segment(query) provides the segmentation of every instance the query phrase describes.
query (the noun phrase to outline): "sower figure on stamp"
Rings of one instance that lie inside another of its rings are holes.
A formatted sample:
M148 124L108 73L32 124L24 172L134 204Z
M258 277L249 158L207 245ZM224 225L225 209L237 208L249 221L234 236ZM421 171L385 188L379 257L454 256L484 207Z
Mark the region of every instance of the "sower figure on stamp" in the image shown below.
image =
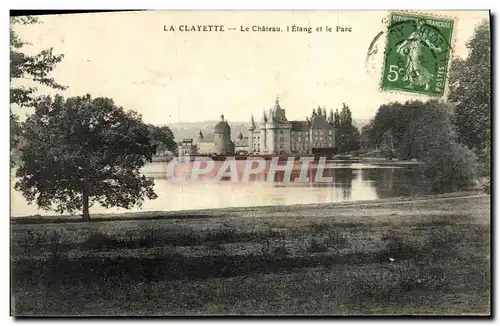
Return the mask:
M403 81L408 83L407 87L411 88L418 87L425 87L425 90L428 90L430 86L430 82L434 76L424 66L423 53L424 45L426 45L433 50L437 52L441 52L441 48L436 46L427 40L423 29L424 23L423 21L418 21L416 30L399 46L398 45L397 52L405 58L405 74Z

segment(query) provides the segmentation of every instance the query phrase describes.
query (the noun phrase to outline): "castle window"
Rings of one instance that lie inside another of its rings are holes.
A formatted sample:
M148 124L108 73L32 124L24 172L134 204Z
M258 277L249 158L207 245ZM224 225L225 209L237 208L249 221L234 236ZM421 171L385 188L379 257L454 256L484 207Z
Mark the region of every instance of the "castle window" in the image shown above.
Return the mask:
M283 134L283 130L280 130L280 134Z

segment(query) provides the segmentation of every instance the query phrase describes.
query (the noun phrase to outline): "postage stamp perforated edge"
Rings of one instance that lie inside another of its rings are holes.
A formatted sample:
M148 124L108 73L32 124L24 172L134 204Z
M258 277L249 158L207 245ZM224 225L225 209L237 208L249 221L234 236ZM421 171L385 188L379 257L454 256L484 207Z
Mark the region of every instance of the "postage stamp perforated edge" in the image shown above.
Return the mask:
M449 92L449 83L450 69L454 56L454 52L456 40L456 33L458 21L456 17L434 12L407 10L389 10L386 17L387 23L387 29L385 30L384 45L384 57L382 61L381 72L379 83L379 92L402 95L408 96L408 95L425 100L430 98L435 99L446 99ZM388 31L390 26L390 19L392 14L398 14L419 16L450 20L453 21L453 26L450 41L449 40L450 48L446 70L444 87L444 91L442 95L437 95L406 91L399 89L383 87L384 75L385 77L387 47L389 43L389 35Z

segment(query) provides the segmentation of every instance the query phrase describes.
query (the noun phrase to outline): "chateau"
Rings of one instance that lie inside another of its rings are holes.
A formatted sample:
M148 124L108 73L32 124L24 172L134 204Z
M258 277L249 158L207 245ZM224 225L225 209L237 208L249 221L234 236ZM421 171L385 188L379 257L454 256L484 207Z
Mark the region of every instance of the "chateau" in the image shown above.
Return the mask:
M313 154L320 152L333 152L336 148L335 131L323 115L316 115L311 121L289 121L286 116L285 109L281 108L278 97L274 106L267 111L263 110L261 121L256 123L252 114L248 126L248 133L246 138L240 133L235 141L231 141L231 129L223 114L220 121L215 125L213 134L206 137L200 132L196 142L192 139L184 139L179 145L179 155L211 154L222 155L230 155L244 153L250 155L264 155Z

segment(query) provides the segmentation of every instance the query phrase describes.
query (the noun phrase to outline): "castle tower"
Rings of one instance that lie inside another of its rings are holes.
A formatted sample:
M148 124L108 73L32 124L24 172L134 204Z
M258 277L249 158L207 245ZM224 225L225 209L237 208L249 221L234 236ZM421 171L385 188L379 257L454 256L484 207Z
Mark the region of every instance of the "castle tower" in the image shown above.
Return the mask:
M214 140L215 150L217 154L228 154L231 150L231 139L230 132L231 134L230 128L226 120L224 120L224 115L221 115L221 120L216 125L214 129Z
M263 114L262 119L260 125L260 134L261 132L260 141L261 146L260 150L260 153L264 153L267 152L267 140L266 125L268 121L265 111L263 111Z
M271 118L266 126L266 129L268 137L267 136L268 144L268 150L269 154L274 154L276 150L275 146L276 144L276 126L273 119L272 121Z
M249 148L247 152L252 153L256 150L254 150L253 138L253 134L256 128L255 123L253 116L252 114L251 117L250 123L247 129L248 131L248 144Z
M271 126L267 127L271 129L270 137L272 137L272 141L273 151L275 153L283 154L291 152L291 123L287 120L285 110L281 108L279 100L279 95L276 98L275 104L272 110L273 114L273 120Z

